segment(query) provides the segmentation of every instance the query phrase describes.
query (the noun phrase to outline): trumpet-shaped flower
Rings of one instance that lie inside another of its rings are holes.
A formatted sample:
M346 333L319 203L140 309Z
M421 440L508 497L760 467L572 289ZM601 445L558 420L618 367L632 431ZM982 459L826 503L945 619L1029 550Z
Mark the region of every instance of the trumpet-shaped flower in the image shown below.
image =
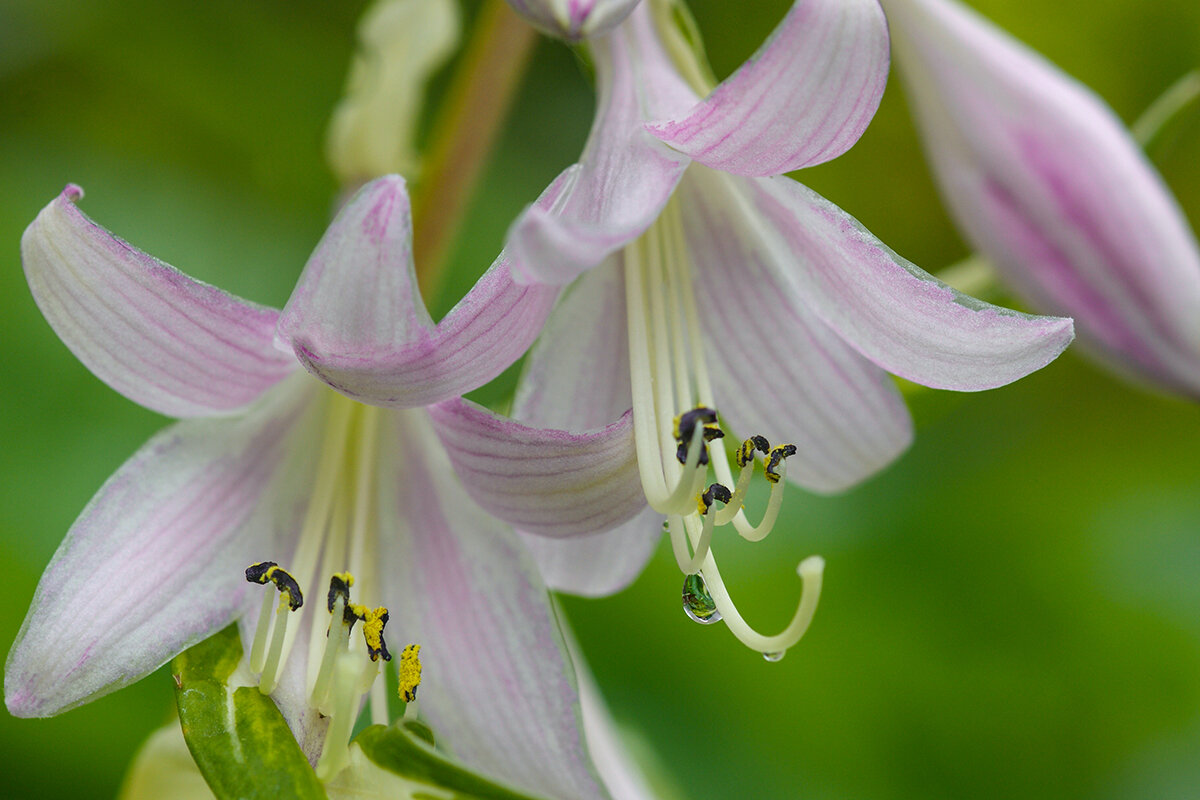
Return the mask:
M519 14L541 30L550 35L565 39L572 42L608 33L628 15L640 0L507 0L508 4Z
M1122 373L1172 391L1200 397L1200 250L1175 200L1115 114L1094 93L968 9L948 0L881 0L892 27L899 62L933 169L950 211L968 240L1035 306L1050 313L1070 314L1079 322L1081 343L1096 357Z
M723 617L736 637L773 659L802 636L816 605L823 563L816 557L800 563L805 589L794 619L780 635L762 636L741 618L722 581L710 546L715 528L729 524L750 541L768 535L782 502L783 478L823 493L849 488L893 460L911 442L911 418L888 372L928 386L968 391L998 387L1041 367L1057 356L1073 337L1071 320L1033 317L998 308L957 293L891 251L845 212L780 173L827 160L847 150L862 132L879 103L888 67L888 42L882 12L873 0L799 0L758 53L702 99L684 77L702 72L664 44L666 4L642 5L610 36L590 41L597 76L599 109L583 157L511 229L507 248L519 282L571 285L533 353L517 397L515 416L532 424L572 429L597 427L632 407L637 468L648 509L607 533L576 537L526 536L552 586L591 595L613 591L640 571L665 518L685 581L684 604L693 617L710 623ZM753 524L741 506L759 461L771 493L762 520ZM452 441L442 435L459 470L469 470L470 437ZM750 438L733 443L736 477L726 450L723 423ZM717 481L706 487L709 464ZM475 493L490 508L496 499Z
M420 300L411 263L409 207L403 180L394 176L368 183L342 210L316 249L283 312L246 302L198 282L114 237L78 211L79 188L71 185L34 220L22 240L23 263L37 304L63 341L103 381L146 408L184 419L154 437L109 480L82 513L49 565L6 665L4 697L17 716L49 716L128 684L238 618L260 688L272 696L323 778L336 774L364 694L377 722L388 714L378 668L390 656L386 642L420 642L426 678L421 691L422 713L465 765L532 791L568 798L604 796L581 734L575 678L544 586L514 530L481 511L463 492L424 408L487 381L523 352L550 308L556 290L514 285L502 258L440 323L432 324ZM556 457L564 435L527 437L513 458ZM587 453L629 435L628 424L568 439ZM584 494L612 468L602 453L574 467Z

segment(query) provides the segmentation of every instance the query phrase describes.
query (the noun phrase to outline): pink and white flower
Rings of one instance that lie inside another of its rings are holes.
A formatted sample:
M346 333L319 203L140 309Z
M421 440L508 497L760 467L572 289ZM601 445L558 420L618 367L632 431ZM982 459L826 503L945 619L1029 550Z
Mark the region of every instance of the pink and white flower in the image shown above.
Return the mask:
M1075 317L1084 349L1110 367L1141 382L1193 397L1200 396L1200 249L1176 201L1116 115L1095 93L967 8L948 0L882 0L896 44L897 56L930 161L949 210L968 240L1039 310Z
M324 601L331 574L351 571L355 603L392 608L387 637L423 645L422 712L444 742L468 767L533 792L567 798L606 797L582 734L575 674L544 585L514 530L482 511L465 493L434 430L437 405L489 380L524 351L549 311L557 289L514 285L503 257L441 322L433 324L420 300L411 261L409 203L403 180L391 175L364 186L330 225L283 312L258 306L192 279L110 234L77 209L82 190L70 185L32 223L21 242L24 265L37 304L63 341L99 377L134 402L181 420L154 437L113 475L80 515L45 572L5 669L5 699L11 713L24 717L53 715L138 680L189 646L240 618L244 641L265 637L270 602L255 625L263 588L246 583L246 566L269 559L285 567L309 602L291 614L281 610L268 656L250 660L311 760L322 751L326 727L313 693L330 621ZM594 434L534 434L506 452L514 460L556 459L566 440L590 457L572 462L581 509L613 469L610 440L630 438L628 420ZM379 680L368 693L373 714L387 713ZM530 487L528 504L536 504L539 491L563 492L562 483ZM356 716L363 690L355 690L349 713Z
M851 487L892 461L912 440L911 418L889 373L932 387L969 391L999 387L1046 365L1072 341L1071 320L1023 315L961 295L894 253L846 213L782 173L830 160L853 146L874 114L884 89L889 59L886 23L875 0L798 0L757 54L708 93L688 81L702 73L680 48L665 45L663 5L642 3L610 36L589 41L598 83L598 112L583 155L511 228L506 248L516 280L531 285L570 285L532 354L515 406L514 416L533 425L579 430L599 427L632 407L638 473L649 509L607 533L572 538L526 537L552 587L588 594L605 594L625 584L642 568L666 516L680 570L700 576L713 608L742 642L772 658L797 641L811 618L820 584L821 560L807 558L799 567L806 588L792 623L776 636L762 636L741 618L722 582L710 549L714 527L731 523L743 537L756 541L769 533L782 498L782 476L813 491L832 492ZM693 445L715 433L716 424L688 414L694 409L719 409L722 422L748 438L737 454L742 470L736 479L721 440L710 441L698 460ZM740 507L757 457L773 487L764 518L753 525ZM707 479L706 459L730 495L724 507L707 510L720 496L696 499Z

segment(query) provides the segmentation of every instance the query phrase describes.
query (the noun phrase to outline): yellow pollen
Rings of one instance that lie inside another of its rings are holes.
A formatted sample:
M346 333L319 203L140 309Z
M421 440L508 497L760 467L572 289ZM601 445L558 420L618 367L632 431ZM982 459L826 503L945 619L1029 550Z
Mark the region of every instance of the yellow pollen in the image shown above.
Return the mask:
M398 694L407 704L416 701L417 689L421 680L422 668L419 656L420 645L410 644L404 648L400 657Z
M386 660L390 660L390 655L383 640L383 631L388 618L388 610L384 607L377 608L372 611L361 607L364 613L362 617L363 625L363 632L370 656L372 661L377 661L382 653Z

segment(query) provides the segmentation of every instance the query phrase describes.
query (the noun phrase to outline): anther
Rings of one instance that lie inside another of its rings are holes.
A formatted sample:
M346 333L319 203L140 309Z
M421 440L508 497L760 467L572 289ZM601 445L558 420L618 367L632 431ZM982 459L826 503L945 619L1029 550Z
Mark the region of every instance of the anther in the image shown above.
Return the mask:
M303 596L298 584L292 575L278 566L276 562L259 562L245 569L246 581L265 585L268 582L273 582L280 594L285 597L289 606L292 611L298 610L303 604Z
M407 703L415 703L417 696L417 690L421 680L422 667L419 655L420 645L410 644L404 648L401 654L399 666L399 684L398 691L399 697Z
M389 617L388 610L384 607L378 607L372 611L366 609L363 619L363 633L369 655L372 661L377 662L381 656L385 661L390 661L391 657L383 637L383 631Z
M732 492L725 485L718 483L713 483L698 497L697 508L698 512L701 516L705 516L715 500L724 504L728 504L732 498Z
M683 464L687 464L690 444L698 424L702 426L704 442L709 442L725 436L724 432L717 424L717 412L711 408L699 407L676 416L674 423L674 437L678 444L676 455L677 460ZM699 455L699 465L706 466L709 462L707 449L702 449Z
M796 454L797 450L796 446L792 444L788 444L775 447L770 452L768 462L764 469L765 476L768 481L772 483L777 483L782 476L778 471L780 464L788 457Z
M760 435L755 435L745 440L739 449L737 456L737 463L739 467L744 468L753 462L755 450L761 452L764 456L769 455L771 449L768 440L764 437Z
M328 610L332 613L334 609L337 598L341 597L344 604L348 606L350 595L349 591L354 583L354 576L348 572L343 573L335 573L331 577L327 603Z

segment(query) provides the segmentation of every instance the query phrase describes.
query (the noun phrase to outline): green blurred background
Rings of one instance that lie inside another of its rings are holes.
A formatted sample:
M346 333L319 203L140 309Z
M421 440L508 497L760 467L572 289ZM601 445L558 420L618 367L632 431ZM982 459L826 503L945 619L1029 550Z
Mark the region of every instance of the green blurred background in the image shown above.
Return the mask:
M911 400L919 427L915 447L883 474L845 496L826 498L791 490L785 521L765 543L724 542L722 567L749 618L770 629L787 621L800 588L792 568L811 552L827 558L826 589L810 635L779 664L765 663L721 628L694 626L679 609L679 574L665 546L634 587L614 598L563 602L616 717L652 751L670 781L691 798L1155 798L1200 796L1200 419L1193 405L1127 388L1072 354L1011 387L971 396L926 392ZM0 405L0 649L7 653L43 568L72 520L107 476L165 421L116 395L79 365L41 319L23 283L17 244L24 227L68 180L86 188L85 211L127 240L196 276L257 301L281 305L328 219L335 187L321 157L325 121L342 88L362 0L215 0L199 3L134 0L3 0L0 9L0 361L4 379ZM1200 65L1200 7L1192 0L975 0L974 5L1091 85L1129 122L1178 76ZM455 255L454 283L433 305L440 312L489 264L513 215L580 151L591 113L591 91L569 51L544 41ZM135 748L171 711L170 678L160 674L54 720L16 720L0 710L0 795L10 797L112 797ZM897 81L893 80L875 122L850 154L802 176L906 256L934 271L967 255L932 190ZM725 75L752 51L789 6L785 0L694 0L716 73ZM1200 220L1200 130L1160 163L1194 224ZM502 399L504 382L481 396Z

